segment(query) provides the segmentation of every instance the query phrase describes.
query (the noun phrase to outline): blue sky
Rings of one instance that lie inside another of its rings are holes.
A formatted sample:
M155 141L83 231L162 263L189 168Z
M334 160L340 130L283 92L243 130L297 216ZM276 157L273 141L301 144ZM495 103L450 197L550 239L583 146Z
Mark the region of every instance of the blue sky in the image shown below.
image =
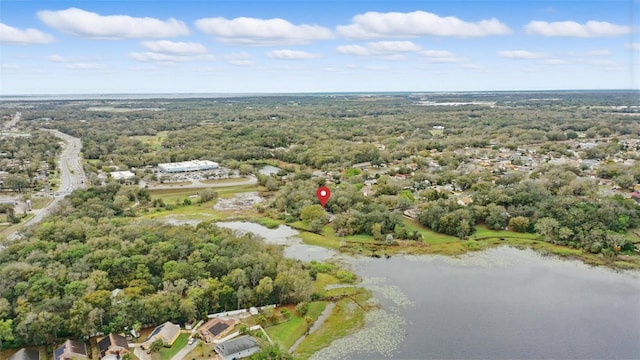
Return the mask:
M255 0L217 1L192 0L178 1L43 1L3 0L0 4L0 94L199 93L237 93L375 91L462 91L574 89L637 89L640 85L640 0L582 1L328 1L261 1Z

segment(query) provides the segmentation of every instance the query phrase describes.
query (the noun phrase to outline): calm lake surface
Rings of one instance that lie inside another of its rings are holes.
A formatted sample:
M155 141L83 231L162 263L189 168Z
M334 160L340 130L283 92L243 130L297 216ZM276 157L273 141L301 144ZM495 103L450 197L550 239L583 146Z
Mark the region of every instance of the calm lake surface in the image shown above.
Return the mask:
M539 256L536 252L503 247L455 258L436 256L398 256L387 259L355 258L337 255L349 262L356 273L363 278L363 285L373 291L382 308L368 314L365 329L353 335L334 341L331 346L314 355L314 359L370 359L375 358L428 359L640 359L640 272L621 273L601 268L592 268L579 262ZM325 260L336 253L325 249L303 244L295 236L297 231L285 226L271 230L258 224L242 222L220 222L220 226L257 233L271 243L288 245L287 255L304 260Z
M336 252L321 247L304 244L301 239L295 236L300 232L290 227L282 225L275 229L269 229L259 224L249 222L233 221L228 222L216 222L218 226L235 230L243 233L250 232L257 234L264 238L267 243L278 245L285 245L285 255L291 258L307 261L315 260L320 261L324 261L329 259L334 256Z

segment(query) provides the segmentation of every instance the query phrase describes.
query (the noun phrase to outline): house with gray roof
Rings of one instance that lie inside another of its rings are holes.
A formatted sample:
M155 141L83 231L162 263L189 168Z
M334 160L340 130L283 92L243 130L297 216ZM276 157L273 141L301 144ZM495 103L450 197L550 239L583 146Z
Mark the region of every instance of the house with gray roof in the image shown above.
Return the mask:
M215 350L220 356L222 360L233 360L248 357L261 350L255 338L247 335L244 335L215 345Z
M31 349L23 348L8 358L8 360L40 360L40 354L37 350Z

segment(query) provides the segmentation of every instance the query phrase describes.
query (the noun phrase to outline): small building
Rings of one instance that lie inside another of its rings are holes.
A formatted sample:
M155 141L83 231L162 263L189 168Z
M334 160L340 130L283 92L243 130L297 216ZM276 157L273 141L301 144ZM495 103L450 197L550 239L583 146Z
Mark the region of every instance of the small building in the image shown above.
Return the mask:
M86 345L82 342L75 340L68 340L58 347L54 352L54 360L71 360L88 359Z
M230 360L248 357L260 350L260 348L257 342L252 336L245 335L215 345L215 350L220 356L222 360Z
M180 333L180 326L167 321L163 324L155 328L152 332L147 338L141 345L144 350L149 349L151 345L155 340L160 339L163 341L164 346L171 346L175 341L178 337Z
M211 343L215 340L221 339L229 333L233 328L235 324L235 320L229 319L214 318L210 320L199 328L199 332L202 339L207 343Z
M8 360L40 360L40 354L37 350L31 349L23 348L8 358Z
M98 341L98 347L100 352L100 356L102 360L113 359L120 359L122 355L130 353L128 346L128 342L126 338L120 335L111 333Z

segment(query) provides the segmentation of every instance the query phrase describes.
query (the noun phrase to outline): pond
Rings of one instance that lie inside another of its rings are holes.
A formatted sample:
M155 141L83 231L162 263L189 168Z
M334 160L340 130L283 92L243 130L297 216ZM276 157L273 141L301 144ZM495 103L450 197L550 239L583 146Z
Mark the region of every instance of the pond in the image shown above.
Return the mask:
M366 327L357 333L337 340L314 355L312 359L360 359L383 358L416 359L466 359L479 358L502 359L578 358L603 359L640 359L640 272L617 272L603 268L592 268L580 262L542 256L530 250L520 250L508 247L500 247L455 258L440 256L395 256L387 259L359 258L340 255L363 280L362 285L371 290L380 304L380 309L366 314ZM337 255L333 251L301 243L296 230L284 225L272 230L254 222L218 222L219 226L260 235L269 243L287 246L285 252L287 256L306 261L313 260L323 261Z
M269 176L273 174L277 174L281 169L277 167L269 165L264 165L259 171L259 173L265 175Z
M315 260L320 261L325 261L334 256L336 252L321 247L304 244L301 239L295 236L300 232L288 226L282 225L275 229L269 229L259 224L249 222L233 221L228 222L216 222L218 226L235 230L242 233L249 232L259 235L264 238L267 243L278 245L285 245L285 255L292 258L307 261Z

